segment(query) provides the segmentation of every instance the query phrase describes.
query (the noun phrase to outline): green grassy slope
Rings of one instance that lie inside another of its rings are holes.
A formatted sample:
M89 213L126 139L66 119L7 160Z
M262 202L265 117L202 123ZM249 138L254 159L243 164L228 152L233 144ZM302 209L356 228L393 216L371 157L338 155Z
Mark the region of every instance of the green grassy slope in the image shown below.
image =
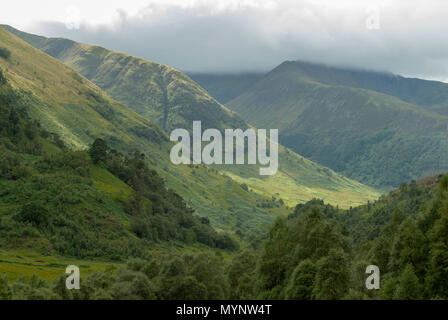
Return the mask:
M62 61L90 79L115 98L149 119L155 119L167 132L176 127L191 128L192 120L201 120L204 128L248 128L247 124L236 115L217 102L203 89L183 74L169 67L99 47L76 43L67 39L38 37L15 30L15 33L31 44ZM269 197L275 196L282 199L290 206L319 196L329 202L345 207L357 205L378 196L376 191L315 164L292 152L280 147L279 162L280 160L279 172L274 176L260 177L257 172L257 168L253 166L240 166L214 167L240 183L245 183L257 194ZM181 166L179 176L167 183L192 202L193 207L209 210L211 202L227 209L228 204L223 204L217 195L216 201L197 201L205 194L210 196L212 188L203 189L197 194L191 179L191 168ZM228 210L237 210L235 216L247 214L247 209L253 205L246 202L243 210L236 207ZM232 193L231 197L224 197L236 205L241 199L233 199L239 193ZM215 180L209 177L206 179L202 178L203 183ZM219 191L222 185L214 184ZM169 165L165 165L168 171L172 170ZM270 124L267 128L273 128Z
M413 105L398 98L375 91L352 87L345 74L341 75L340 84L333 84L337 75L328 71L325 67L315 67L305 68L306 64L299 62L286 62L272 71L249 90L229 103L230 107L248 121L259 127L270 125L278 126L280 130L280 141L297 152L353 179L378 187L396 186L403 182L440 172L448 169L448 148L446 131L448 123L448 118L429 111L419 105Z

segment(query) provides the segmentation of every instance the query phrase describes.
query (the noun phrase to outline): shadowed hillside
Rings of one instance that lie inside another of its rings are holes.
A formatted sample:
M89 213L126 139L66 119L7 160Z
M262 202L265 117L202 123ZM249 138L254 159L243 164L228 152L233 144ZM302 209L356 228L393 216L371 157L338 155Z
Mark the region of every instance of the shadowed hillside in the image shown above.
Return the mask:
M285 62L272 71L250 89L228 104L231 109L237 112L246 120L259 127L274 125L280 129L280 140L284 145L309 158L361 182L378 187L387 187L396 186L406 181L448 170L448 148L446 131L448 123L448 118L430 110L436 108L432 103L443 101L446 93L446 84L408 79L386 74L345 70L300 62ZM426 101L426 105L412 104L401 99L409 101ZM384 93L394 93L395 97Z

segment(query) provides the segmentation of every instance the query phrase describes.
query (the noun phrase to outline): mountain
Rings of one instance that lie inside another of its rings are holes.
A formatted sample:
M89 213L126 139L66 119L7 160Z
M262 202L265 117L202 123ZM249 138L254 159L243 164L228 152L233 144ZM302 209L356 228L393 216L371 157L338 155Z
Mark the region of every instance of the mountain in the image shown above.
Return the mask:
M264 73L232 73L228 74L208 73L187 73L188 76L206 90L213 97L222 104L225 104L238 96L247 90L265 75Z
M25 33L9 28L14 33L37 48L57 58L92 81L116 99L146 118L155 121L168 133L175 128L191 128L193 120L201 120L203 128L239 128L243 129L251 127L237 115L219 103L197 84L184 74L172 68L159 64L95 46L77 43L70 40L55 38L46 38ZM280 146L279 151L279 172L272 176L259 176L257 167L248 165L230 166L214 166L212 170L217 170L238 183L247 186L252 199L259 195L265 198L280 200L290 206L317 197L322 198L329 202L345 207L354 206L375 198L380 194L376 191L316 164ZM259 212L261 204L259 200L251 204L242 205L241 199L237 200L230 189L228 196L222 196L222 187L216 184L215 177L208 174L198 174L196 168L176 167L164 162L161 167L167 169L160 172L167 180L168 185L189 201L194 208L201 211L213 210L213 223L219 219L216 207L228 209L231 217L224 219L235 226L249 219L253 221L259 218L250 218L252 210ZM199 193L191 194L197 183L208 186ZM231 189L237 194L248 193L241 188ZM272 219L273 215L259 215L265 220ZM210 185L217 186L214 190L210 189ZM174 172L166 175L165 170ZM204 200L205 195L209 200Z
M405 78L389 74L351 70L293 61L289 61L281 64L239 97L228 103L229 107L255 126L262 127L269 126L279 128L280 142L300 154L351 178L372 186L389 188L411 180L448 170L447 117L443 115L447 84Z

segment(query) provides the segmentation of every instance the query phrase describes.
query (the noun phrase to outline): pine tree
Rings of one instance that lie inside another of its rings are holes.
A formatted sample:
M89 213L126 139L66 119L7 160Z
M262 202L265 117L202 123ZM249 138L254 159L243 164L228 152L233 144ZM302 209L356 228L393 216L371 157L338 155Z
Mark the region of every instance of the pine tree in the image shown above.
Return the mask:
M414 300L422 298L421 289L418 278L415 274L414 269L411 264L407 264L402 274L399 279L399 285L394 295L394 299L403 300Z

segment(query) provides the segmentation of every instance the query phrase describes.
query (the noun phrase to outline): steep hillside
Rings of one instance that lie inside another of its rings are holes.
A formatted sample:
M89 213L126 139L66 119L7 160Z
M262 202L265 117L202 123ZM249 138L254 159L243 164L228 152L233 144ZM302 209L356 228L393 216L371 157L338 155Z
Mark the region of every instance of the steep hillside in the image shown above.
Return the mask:
M431 112L419 105L413 105L396 97L370 90L349 86L355 83L360 86L371 87L375 84L380 85L375 79L380 76L371 72L371 79L364 81L355 77L350 78L350 71L338 73L327 67L306 64L301 62L285 62L271 72L246 92L228 104L230 108L237 112L246 120L259 127L276 126L280 129L280 140L284 145L309 158L361 182L379 187L397 186L402 182L448 170L447 117ZM366 77L367 73L358 73ZM381 75L382 79L389 76Z
M155 171L151 171L143 162L139 153L130 158L108 149L104 141L97 139L88 153L84 151L69 151L57 136L44 130L39 123L27 116L27 108L33 103L32 94L12 89L0 68L0 125L2 129L0 133L0 237L3 250L29 248L43 254L56 254L81 258L92 257L116 259L147 256L149 248L156 243L179 243L190 245L201 243L211 247L235 249L237 245L230 237L216 233L206 220L196 215L177 194L166 188L164 182Z
M247 90L265 75L262 73L232 73L228 74L198 73L187 73L188 76L206 90L213 97L222 104L225 104L238 96Z
M185 75L175 69L121 53L110 51L100 47L81 44L65 39L45 38L15 31L14 32L31 44L62 61L91 80L115 98L149 119L156 119L168 134L172 128L191 128L193 120L201 120L203 128L248 128L249 126L235 114L220 104L203 89ZM233 166L215 166L214 168L241 184L245 184L255 193L269 198L273 196L291 206L318 196L329 202L345 207L356 205L379 196L376 191L361 184L313 163L289 150L279 147L279 172L272 176L259 176L257 167L245 165ZM191 195L191 172L195 173L196 179L200 179L201 183L216 185L214 177L198 175L192 168L175 168L181 172L175 180L168 179L168 184L187 199L194 199L206 195L217 200L209 202L225 207L220 199L222 187L202 190L203 194L195 196ZM244 210L231 211L236 213L232 219L240 219L251 211L250 206L244 206ZM235 207L240 200L234 199L235 195L223 198ZM205 201L200 204L192 204L196 209L207 205ZM168 169L170 165L163 164L163 167ZM238 193L245 192L242 188ZM269 125L264 128L273 128Z

